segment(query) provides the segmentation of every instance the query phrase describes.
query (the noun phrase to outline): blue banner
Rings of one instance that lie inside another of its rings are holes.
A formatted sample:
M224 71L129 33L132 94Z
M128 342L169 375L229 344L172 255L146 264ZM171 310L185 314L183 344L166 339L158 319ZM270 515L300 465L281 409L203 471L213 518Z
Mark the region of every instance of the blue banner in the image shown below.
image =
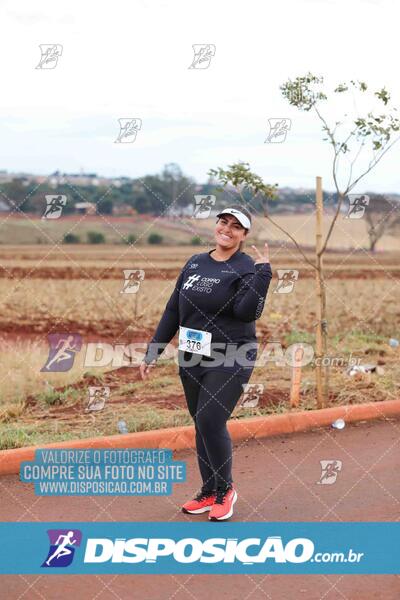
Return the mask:
M60 523L2 522L0 526L0 574L7 574L209 574L260 574L265 573L288 574L400 574L400 522L331 522L327 523L301 522L194 523L186 522L90 522Z

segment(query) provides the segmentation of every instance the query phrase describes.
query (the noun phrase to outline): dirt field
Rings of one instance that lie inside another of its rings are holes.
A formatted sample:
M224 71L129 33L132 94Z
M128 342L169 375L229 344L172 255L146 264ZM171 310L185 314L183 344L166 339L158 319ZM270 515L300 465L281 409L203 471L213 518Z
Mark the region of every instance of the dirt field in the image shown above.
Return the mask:
M107 243L118 244L125 243L127 235L132 234L136 236L136 246L146 245L149 233L156 232L164 236L164 243L169 245L188 244L193 236L199 236L203 245L212 240L215 218L197 219L186 217L165 218L146 215L138 215L134 217L120 217L105 215L101 217L84 215L70 215L54 220L43 220L33 215L12 215L2 218L3 224L0 228L0 244L40 244L51 245L61 242L64 234L69 232L80 236L82 243L86 241L87 231L94 230L102 232L106 237ZM330 242L330 248L346 250L365 249L369 247L366 222L362 219L346 219L344 214L340 214ZM293 235L301 245L312 247L315 241L315 214L273 215L274 220ZM251 243L266 239L272 243L285 244L287 239L282 232L262 216L256 216L253 220L252 235L248 238ZM378 251L400 251L399 235L384 235L377 245ZM324 216L324 230L327 231L332 217L331 213Z
M117 421L123 417L131 431L181 424L190 424L175 362L160 360L149 383L139 382L137 369L127 357L119 364L112 363L103 367L86 368L83 361L88 342L105 342L113 345L146 344L151 337L173 288L177 275L189 256L213 248L211 219L203 220L199 229L198 220L178 221L144 218L132 224L132 218L114 217L107 226L115 233L122 227L164 232L175 245L154 246L142 243L145 237L134 244L81 245L36 244L0 245L0 359L3 365L0 396L0 448L9 448L34 443L100 434L117 433ZM399 349L389 346L389 338L399 338L399 317L400 251L368 252L361 248L365 227L363 223L343 219L338 223L343 232L325 258L329 324L329 353L338 363L331 368L331 391L328 405L397 398L400 378ZM296 342L314 343L316 315L314 271L301 261L296 250L277 237L269 237L274 276L263 315L257 322L257 332L261 346L271 342L280 343L283 349ZM237 416L287 410L291 375L290 368L272 362L255 370L250 383L260 383L265 387L257 408L240 410ZM47 334L63 332L79 333L82 337L82 351L77 355L72 369L66 372L44 374L41 370L48 355ZM52 227L38 220L33 224L21 217L10 217L1 231L24 228L27 241L32 228L56 234L56 228L95 229L104 225L103 219L70 217ZM101 412L87 414L89 385L109 385L112 394ZM314 367L304 367L301 391L301 408L316 408ZM379 374L357 379L345 374L350 359L378 365L384 369ZM278 282L277 269L298 269L300 275L291 294L274 293ZM312 214L281 218L283 224L304 233L303 242L311 244ZM137 293L121 293L124 286L123 269L141 269L144 273ZM208 232L208 243L200 246L187 245L193 235ZM270 232L262 221L257 223L259 233ZM353 250L344 251L346 239L353 239ZM251 239L244 250L252 256ZM381 244L395 247L390 237Z

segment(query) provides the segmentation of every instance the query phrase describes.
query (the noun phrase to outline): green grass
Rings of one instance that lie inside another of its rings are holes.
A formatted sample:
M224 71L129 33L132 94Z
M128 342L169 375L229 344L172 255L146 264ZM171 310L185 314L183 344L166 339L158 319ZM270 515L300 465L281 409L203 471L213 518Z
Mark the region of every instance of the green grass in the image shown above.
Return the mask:
M125 419L129 433L189 425L193 423L188 410L168 410L139 405L130 407L128 411L117 415L114 411L107 414L101 413L97 415L82 415L82 419L77 419L75 423L42 422L18 423L14 422L0 423L0 450L36 445L75 439L81 439L118 434L117 423L120 417Z
M57 405L61 405L69 403L74 403L80 398L82 394L79 390L72 388L68 388L63 391L49 390L39 394L36 398L39 404L50 406Z
M388 344L388 339L386 336L372 333L367 333L356 330L352 330L344 335L338 335L333 337L332 340L339 339L345 340L349 344L353 345L374 344Z
M105 377L105 373L100 373L96 370L92 369L84 372L82 377L84 378L82 379L89 378L93 378L99 382L99 384L103 382Z
M32 424L24 425L20 424L14 427L10 425L6 427L0 426L0 449L3 450L48 443L68 440L77 438L77 433L66 431L57 432L54 428L43 427L39 432L37 424ZM87 432L87 434L78 436L81 438L86 437L90 437L96 434Z
M0 423L0 450L79 439L101 436L106 436L118 434L117 425L119 418L123 418L127 424L128 432L133 433L151 430L193 425L193 421L187 409L178 409L172 410L139 405L130 407L128 411L124 412L104 414L100 413L102 418L97 421L97 415L93 415L93 420L88 414L84 421L77 421L74 428L70 425L54 422L41 422L39 427L38 422L26 423ZM236 408L231 419L237 419L274 414L284 414L289 410L283 402L277 405L263 408ZM307 409L307 406L301 406L300 410Z
M383 335L362 332L360 331L354 330L344 334L340 334L330 337L329 342L330 348L337 348L339 354L351 354L355 355L360 354L364 356L372 353L377 354L390 350L390 347L388 343L389 339Z
M129 432L150 431L155 429L159 429L171 427L176 427L194 424L187 410L182 409L172 410L155 408L150 406L143 406L141 407L136 407L132 414L127 415L125 418Z
M123 395L121 396L127 395L131 395L138 390L138 384L140 387L140 384L136 383L128 383L130 384L123 385L118 388L118 394Z
M294 330L289 333L285 335L284 340L286 345L289 346L296 343L307 343L313 345L315 344L315 335L305 331L300 331Z

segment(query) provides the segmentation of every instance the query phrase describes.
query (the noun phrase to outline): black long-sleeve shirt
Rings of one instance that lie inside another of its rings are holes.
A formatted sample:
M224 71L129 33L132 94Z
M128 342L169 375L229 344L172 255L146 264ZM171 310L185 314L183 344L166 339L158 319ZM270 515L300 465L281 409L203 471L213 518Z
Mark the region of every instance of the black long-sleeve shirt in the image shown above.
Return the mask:
M226 261L218 261L211 256L212 251L193 255L185 264L177 280L175 288L169 300L153 337L148 345L144 359L147 364L157 359L174 336L180 326L206 331L212 334L211 348L216 343L221 349L221 344L241 344L251 343L256 350L257 346L255 322L261 315L272 274L270 264L264 263L255 264L250 256L238 250ZM235 364L230 366L214 366L218 370L226 370L236 373L244 382L249 380L253 367L239 367ZM200 374L200 365L186 367L180 366L181 375L188 368L193 373ZM192 353L179 351L187 359L192 357ZM207 364L207 357L196 357ZM256 352L251 355L254 363L256 356Z

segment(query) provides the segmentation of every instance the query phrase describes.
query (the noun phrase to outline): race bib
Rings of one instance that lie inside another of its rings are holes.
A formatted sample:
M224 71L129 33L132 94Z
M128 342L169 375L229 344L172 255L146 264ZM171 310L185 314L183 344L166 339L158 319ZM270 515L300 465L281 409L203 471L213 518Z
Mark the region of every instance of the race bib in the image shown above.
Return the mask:
M212 334L208 332L179 326L179 343L178 348L181 350L203 355L211 356L211 342Z

